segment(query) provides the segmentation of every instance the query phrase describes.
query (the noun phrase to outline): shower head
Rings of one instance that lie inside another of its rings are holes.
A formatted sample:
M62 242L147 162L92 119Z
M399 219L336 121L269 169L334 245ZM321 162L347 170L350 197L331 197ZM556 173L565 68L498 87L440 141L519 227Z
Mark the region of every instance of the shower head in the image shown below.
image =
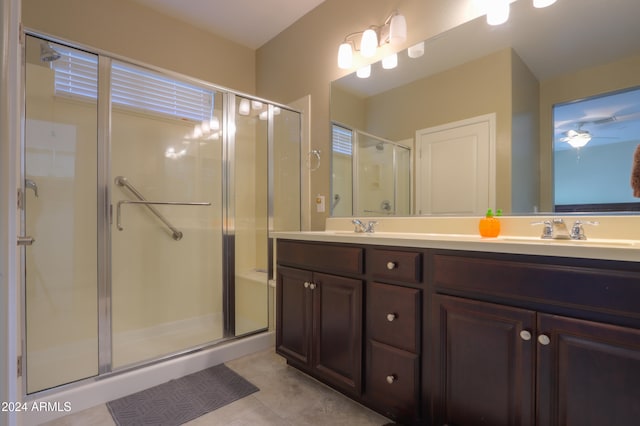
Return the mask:
M40 45L40 60L43 62L52 62L61 58L60 53L55 50L46 42L42 42Z
M384 143L382 142L380 142L376 144L376 150L381 151L385 150L384 149Z

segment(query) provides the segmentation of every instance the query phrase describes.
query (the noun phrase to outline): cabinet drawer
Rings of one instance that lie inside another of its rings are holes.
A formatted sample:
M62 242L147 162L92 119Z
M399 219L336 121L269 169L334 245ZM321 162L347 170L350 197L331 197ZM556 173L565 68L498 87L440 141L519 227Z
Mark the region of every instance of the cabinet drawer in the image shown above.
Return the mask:
M421 318L420 299L420 290L416 289L373 282L368 284L367 291L367 308L366 318L367 334L371 339L415 353L421 352L419 342Z
M363 248L341 245L322 244L283 240L278 240L277 245L277 262L281 264L300 267L307 269L314 270L360 274L364 272Z
M413 419L418 418L419 382L419 359L417 355L384 345L374 341L369 341L368 347L367 378L367 398L384 409L391 418Z
M419 252L412 252L392 250L376 249L371 250L370 264L374 277L381 279L387 279L411 283L418 283L422 282L422 254Z
M616 268L620 263L598 263L608 268L597 267L596 262L592 262L593 266L583 266L543 263L545 259L541 257L540 262L477 258L438 254L434 256L433 275L435 286L441 289L451 289L457 292L474 293L478 298L487 295L534 304L544 305L544 310L549 306L567 307L633 319L636 324L640 321L640 273L636 270L625 270Z

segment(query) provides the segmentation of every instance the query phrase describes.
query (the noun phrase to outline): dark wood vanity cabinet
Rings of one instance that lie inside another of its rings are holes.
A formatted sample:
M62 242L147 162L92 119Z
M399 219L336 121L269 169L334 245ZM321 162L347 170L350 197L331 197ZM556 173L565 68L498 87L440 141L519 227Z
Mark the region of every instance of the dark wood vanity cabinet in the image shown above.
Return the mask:
M421 358L423 259L422 253L403 250L390 250L356 246L279 240L277 246L278 266L277 270L276 351L287 359L288 363L331 385L362 403L404 424L421 424L420 384Z
M434 292L431 303L432 375L429 394L432 425L534 425L547 426L636 425L640 416L640 273L635 265L616 262L591 262L603 267L588 266L589 262L566 260L566 264L545 258L536 259L496 256L500 259L437 255L434 259Z
M276 350L293 365L401 424L442 425L595 426L640 424L640 263L514 254L279 240L278 247Z
M422 277L423 255L420 251L407 251L373 248L368 251L367 259L372 271L372 279L367 281L366 294L366 351L365 372L366 384L364 394L365 400L383 414L398 421L408 424L421 424L420 394L422 313Z
M287 359L289 363L307 372L350 395L360 396L362 387L363 280L320 272L312 269L325 269L321 264L331 260L337 264L336 270L351 270L357 274L362 268L362 249L345 250L338 248L335 253L328 249L329 258L318 258L297 265L306 269L288 267L279 265L277 274L276 351ZM317 252L319 247L302 243L278 244L279 262L297 264L299 256ZM327 246L319 246L321 251L328 250ZM346 257L333 256L346 253Z

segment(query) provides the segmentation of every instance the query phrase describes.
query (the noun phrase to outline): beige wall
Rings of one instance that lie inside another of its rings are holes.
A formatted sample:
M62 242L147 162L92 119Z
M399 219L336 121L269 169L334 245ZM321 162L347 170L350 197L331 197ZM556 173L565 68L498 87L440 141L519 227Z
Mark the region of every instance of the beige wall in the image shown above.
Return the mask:
M552 108L554 104L580 99L640 85L640 55L636 55L611 63L587 69L571 74L562 76L542 82L540 86L540 157L540 195L542 211L551 211L553 204L553 159L552 155L553 145L552 141L553 135Z
M337 69L337 48L347 34L361 30L375 24L379 25L396 7L407 17L408 35L406 43L398 50L454 27L478 16L474 0L401 0L397 1L379 0L327 0L259 49L256 56L257 74L256 86L258 95L284 103L297 99L310 93L312 102L311 147L322 151L326 160L320 169L312 173L311 193L328 195L330 182L330 129L329 102L330 82L353 71ZM312 229L324 229L324 220L328 213L322 214L313 212L311 220ZM378 60L389 50L385 47L380 55L370 62Z
M255 51L189 25L128 0L22 0L23 23L26 28L102 50L131 59L177 72L250 94L255 94Z

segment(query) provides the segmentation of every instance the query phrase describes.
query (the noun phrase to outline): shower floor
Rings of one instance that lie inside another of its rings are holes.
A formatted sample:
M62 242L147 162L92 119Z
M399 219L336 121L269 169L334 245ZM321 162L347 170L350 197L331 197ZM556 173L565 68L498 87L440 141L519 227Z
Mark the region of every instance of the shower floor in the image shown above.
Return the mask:
M114 370L184 351L221 340L223 336L222 314L214 314L170 323L166 323L147 328L113 334L113 366ZM96 339L86 339L52 347L42 350L28 352L27 363L28 393L31 393L95 376L98 374L98 351ZM253 320L237 317L236 322L237 335L266 327L266 325L258 326Z

